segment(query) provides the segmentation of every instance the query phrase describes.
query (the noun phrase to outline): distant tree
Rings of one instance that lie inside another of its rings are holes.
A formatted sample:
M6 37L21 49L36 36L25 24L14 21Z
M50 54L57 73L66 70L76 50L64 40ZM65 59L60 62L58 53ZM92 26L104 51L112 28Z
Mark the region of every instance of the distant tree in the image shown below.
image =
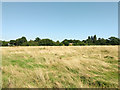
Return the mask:
M72 43L77 43L81 40L76 40L74 39Z
M59 45L61 46L65 46L64 45L61 41Z
M2 40L0 40L0 46L2 46Z
M107 44L105 39L103 38L98 38L97 42L95 43L98 45L106 45Z
M56 41L56 46L60 46L60 42L58 41Z
M22 37L21 39L22 43L27 42L27 41L26 37Z
M8 43L10 42L4 41L2 41L2 46L8 46Z
M94 36L91 36L91 40L93 41L94 40Z
M81 45L86 45L84 42L80 41L76 44Z
M12 46L16 45L16 40L10 40L10 45Z
M70 45L69 44L69 41L66 39L61 42L66 46Z
M22 46L29 46L29 43L27 42L25 42L20 45Z
M93 44L96 44L97 38L95 34L93 37Z
M120 45L120 38L115 37L111 37L107 39L102 38L98 38L98 40L96 35L92 36L87 36L89 37L85 40L79 41L81 40L77 40L73 39L75 40L70 39L70 40L65 39L61 42L57 41L55 42L50 39L41 39L38 37L34 39L36 40L33 40L27 41L26 37L22 37L15 40L5 41L1 41L0 39L0 45L5 46L11 45L12 47L13 45L20 46L67 46L72 45L76 46L85 45Z
M89 41L91 39L89 35L88 38Z
M67 41L70 43L73 43L73 40L71 39Z
M87 40L84 40L85 43L89 45L93 45L93 36L90 37L89 35Z
M119 38L114 37L110 37L109 40L111 42L108 42L112 45L119 45L120 41Z
M40 38L38 37L37 38L36 37L34 41L36 42L39 42L40 40Z
M77 43L73 43L74 46L80 46L87 45L82 41L78 41Z
M23 38L16 39L16 44L17 46L21 46L23 43L27 42L27 41L26 37L21 37Z
M110 42L107 38L106 41L106 45L110 45Z
M38 46L38 42L36 42L32 40L29 40L31 41L27 41L29 42L24 44L27 44L29 46Z
M67 42L66 40L63 44L66 46L70 45L69 44L68 40Z
M38 46L55 46L56 45L55 42L49 39L43 39L41 40L40 40L38 44L40 45Z
M82 43L84 43L84 45L88 45L87 40L82 40Z

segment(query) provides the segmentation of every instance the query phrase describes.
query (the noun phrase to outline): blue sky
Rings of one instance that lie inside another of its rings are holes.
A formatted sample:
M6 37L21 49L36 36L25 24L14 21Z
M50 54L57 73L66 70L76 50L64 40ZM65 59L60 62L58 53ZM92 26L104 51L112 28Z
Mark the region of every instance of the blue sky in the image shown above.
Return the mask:
M98 38L99 37L107 38L111 36L119 37L118 36L118 3L116 2L102 2L104 3L98 2L72 2L46 2L36 2L38 3L30 2L17 2L19 3L11 2L4 3L2 5L2 40L8 40L20 38L20 37L25 36L28 40L32 39L33 41L36 37L45 38L49 38L55 41L57 40L70 39L78 39L80 40L87 39L88 36L94 35L96 34Z

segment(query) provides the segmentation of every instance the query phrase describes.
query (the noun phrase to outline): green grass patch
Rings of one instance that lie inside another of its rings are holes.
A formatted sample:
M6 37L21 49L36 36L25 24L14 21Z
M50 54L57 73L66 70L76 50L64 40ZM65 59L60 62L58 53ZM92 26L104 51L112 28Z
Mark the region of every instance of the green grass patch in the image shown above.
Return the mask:
M48 68L48 66L47 65L37 64L32 64L33 68Z
M110 56L106 56L103 58L110 59L114 59L114 57Z
M80 76L81 82L84 82L82 83L90 86L97 87L108 88L111 87L109 88L113 87L117 87L116 86L115 84L111 84L111 83L100 80L96 80L91 77Z
M3 71L2 72L2 82L5 82L3 84L4 88L8 88L9 86L9 79L11 75L11 74L7 72L7 73Z
M30 59L23 59L23 60L20 60L18 59L18 60L12 60L10 61L11 65L15 66L16 65L23 68L32 69L33 67L30 65L30 63L33 63L34 61L33 59L30 58ZM29 63L29 64L28 64Z
M118 62L118 60L115 60L114 57L110 56L104 56L105 60L106 58L105 62L112 64L117 64Z
M95 74L98 75L102 75L104 73L98 72L100 71L90 70L90 72Z
M78 74L80 72L76 69L73 69L66 66L66 69L71 72L75 74Z
M58 70L59 67L56 65L52 65L50 68L53 70Z

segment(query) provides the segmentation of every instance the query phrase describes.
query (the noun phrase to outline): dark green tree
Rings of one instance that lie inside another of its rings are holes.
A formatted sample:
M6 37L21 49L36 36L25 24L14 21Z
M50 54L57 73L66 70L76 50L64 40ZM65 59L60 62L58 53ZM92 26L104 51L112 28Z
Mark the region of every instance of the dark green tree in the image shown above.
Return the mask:
M26 37L24 37L16 39L16 44L17 46L21 46L23 43L27 42L27 41Z
M38 42L36 42L32 40L30 40L27 45L30 46L38 46Z
M8 46L8 43L10 42L4 41L2 41L2 46Z
M69 44L68 40L67 42L66 40L63 44L66 46L70 45Z
M10 40L10 44L11 46L15 46L16 44L16 40Z
M56 45L55 42L49 39L43 39L39 41L38 45L41 46L55 46Z
M106 45L107 44L105 39L103 38L98 38L98 40L96 42L97 45Z
M69 44L69 41L66 39L61 42L66 46L70 45Z
M93 44L96 44L97 38L97 36L95 34L93 37Z
M109 43L112 45L119 45L120 41L119 38L114 37L110 37L109 39Z
M36 42L39 42L40 40L40 38L38 37L37 38L36 37L34 41Z
M56 41L56 46L60 46L60 42L58 41Z

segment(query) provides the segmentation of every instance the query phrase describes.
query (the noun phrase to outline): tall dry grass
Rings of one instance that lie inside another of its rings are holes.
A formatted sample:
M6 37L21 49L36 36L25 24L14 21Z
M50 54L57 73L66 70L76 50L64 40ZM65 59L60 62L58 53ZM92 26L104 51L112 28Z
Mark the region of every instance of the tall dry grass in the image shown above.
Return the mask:
M64 46L30 46L24 47L20 46L22 47L2 47L2 73L3 77L2 79L3 83L3 87L16 88L67 88L89 88L104 87L108 87L112 88L114 87L118 87L118 46L68 46L70 47Z

